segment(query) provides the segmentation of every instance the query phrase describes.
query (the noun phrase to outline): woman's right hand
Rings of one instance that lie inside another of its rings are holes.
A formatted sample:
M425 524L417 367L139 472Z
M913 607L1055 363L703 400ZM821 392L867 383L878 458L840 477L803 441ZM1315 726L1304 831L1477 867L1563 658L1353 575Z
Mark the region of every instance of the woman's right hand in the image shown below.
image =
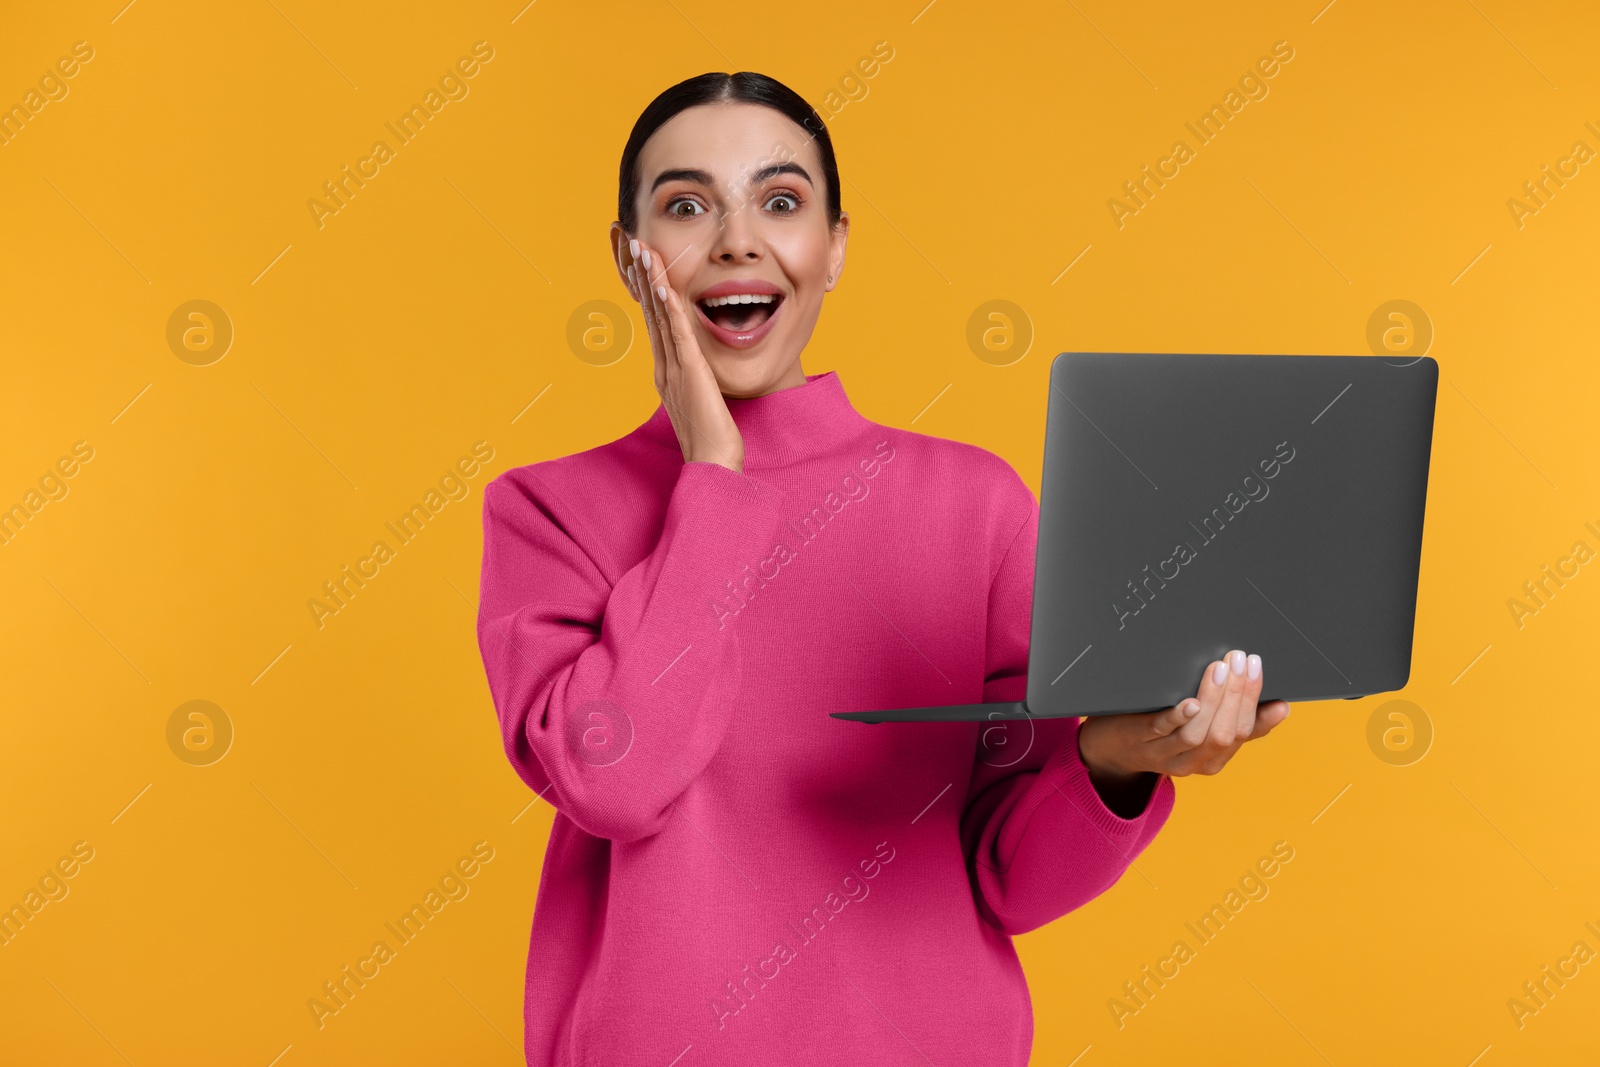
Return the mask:
M1165 711L1088 717L1079 727L1079 752L1093 779L1097 776L1112 785L1127 782L1146 772L1176 776L1217 774L1247 741L1262 738L1289 716L1290 705L1282 699L1258 703L1264 683L1264 665L1260 656L1233 649L1205 669L1195 698L1190 698Z
M745 446L713 372L698 345L682 296L671 287L661 256L636 239L630 239L627 272L635 298L640 301L653 352L655 385L682 447L685 462L710 461L742 473Z

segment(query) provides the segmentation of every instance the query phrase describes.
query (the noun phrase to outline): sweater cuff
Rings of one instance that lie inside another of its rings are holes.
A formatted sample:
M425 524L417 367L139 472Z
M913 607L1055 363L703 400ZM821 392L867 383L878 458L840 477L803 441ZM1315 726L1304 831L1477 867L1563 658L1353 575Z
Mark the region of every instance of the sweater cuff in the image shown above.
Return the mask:
M722 465L707 461L691 461L684 464L679 478L698 479L724 495L742 504L762 506L778 517L784 517L784 494L774 486Z
M1132 819L1124 818L1109 809L1091 780L1087 766L1083 762L1077 741L1076 730L1056 755L1065 774L1067 788L1082 812L1109 837L1135 837L1148 827L1163 825L1173 806L1175 799L1175 787L1170 776L1161 774L1143 811Z

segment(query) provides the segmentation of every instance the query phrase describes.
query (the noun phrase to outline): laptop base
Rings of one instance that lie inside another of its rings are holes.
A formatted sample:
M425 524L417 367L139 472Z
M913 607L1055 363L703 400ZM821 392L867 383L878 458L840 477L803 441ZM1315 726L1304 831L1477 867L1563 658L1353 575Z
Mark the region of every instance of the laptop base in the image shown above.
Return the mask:
M962 705L832 713L830 717L868 723L895 722L982 722L991 720L1044 718L1057 716L1036 715L1029 712L1024 702L1015 701Z

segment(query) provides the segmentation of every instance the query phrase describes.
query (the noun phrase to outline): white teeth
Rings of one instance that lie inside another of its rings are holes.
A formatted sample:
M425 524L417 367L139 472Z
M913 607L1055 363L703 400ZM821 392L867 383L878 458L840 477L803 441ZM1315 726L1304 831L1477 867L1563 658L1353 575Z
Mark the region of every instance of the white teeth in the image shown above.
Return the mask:
M730 296L707 299L701 302L708 307L715 307L733 304L749 304L756 303L767 304L775 301L776 297L771 294L735 294Z

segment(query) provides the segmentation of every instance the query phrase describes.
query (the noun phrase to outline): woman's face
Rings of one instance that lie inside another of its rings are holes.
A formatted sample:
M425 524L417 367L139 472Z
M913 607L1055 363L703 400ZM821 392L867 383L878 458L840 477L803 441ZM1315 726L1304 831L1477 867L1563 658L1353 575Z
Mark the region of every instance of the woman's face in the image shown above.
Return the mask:
M843 265L848 219L830 227L820 153L807 133L776 110L757 105L719 103L688 108L661 126L646 142L638 158L637 237L665 261L669 283L689 312L695 336L724 394L748 398L805 382L799 358L815 327L824 294L838 282ZM628 235L615 223L610 234L620 273L626 263ZM729 295L754 298L728 302Z

